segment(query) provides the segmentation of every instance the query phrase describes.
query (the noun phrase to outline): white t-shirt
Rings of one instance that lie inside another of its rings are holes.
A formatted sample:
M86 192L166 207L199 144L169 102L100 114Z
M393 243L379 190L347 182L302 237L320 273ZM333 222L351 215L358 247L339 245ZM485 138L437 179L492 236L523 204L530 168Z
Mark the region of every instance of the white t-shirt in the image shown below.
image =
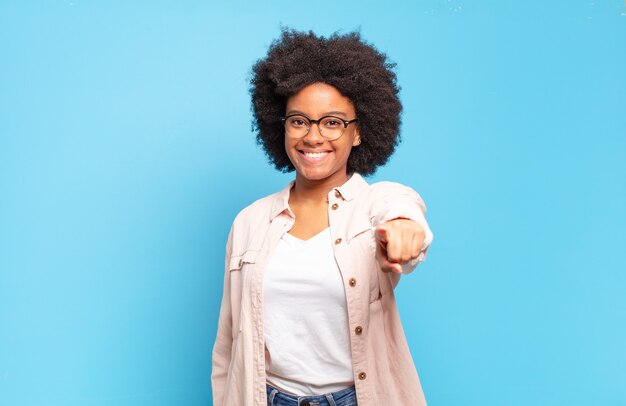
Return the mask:
M352 386L354 381L352 368L347 308L343 282L333 252L330 229L328 228L308 240L301 240L287 233L282 237L264 273L264 334L266 350L266 368L267 382L273 386L296 395L318 395L337 391Z

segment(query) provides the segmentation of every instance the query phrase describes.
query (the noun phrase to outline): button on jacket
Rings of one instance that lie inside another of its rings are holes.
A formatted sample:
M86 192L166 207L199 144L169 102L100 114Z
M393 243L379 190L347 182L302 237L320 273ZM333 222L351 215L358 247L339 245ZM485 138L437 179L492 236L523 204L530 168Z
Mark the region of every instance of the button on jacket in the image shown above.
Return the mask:
M411 219L422 225L426 233L423 253L418 260L403 266L403 273L409 273L425 255L432 239L432 234L424 217L426 209L421 197L410 188L397 183L381 182L370 185L356 172L348 181L328 194L328 213L334 253L343 281L347 301L353 373L359 406L413 405L418 406L426 404L419 380L402 327L394 296L394 289L400 278L399 274L382 272L375 258L376 244L373 231L378 225L397 218ZM216 341L213 349L212 376L214 406L266 406L265 349L263 327L263 273L280 239L294 224L295 218L288 205L292 182L281 191L258 200L240 212L233 223L227 243L223 294Z

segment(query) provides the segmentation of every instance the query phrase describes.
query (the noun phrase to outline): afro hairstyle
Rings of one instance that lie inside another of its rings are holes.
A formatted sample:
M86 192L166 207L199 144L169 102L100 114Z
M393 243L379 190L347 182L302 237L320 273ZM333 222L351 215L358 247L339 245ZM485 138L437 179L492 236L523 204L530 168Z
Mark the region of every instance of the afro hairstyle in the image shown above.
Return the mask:
M335 87L343 95L350 99L355 108L362 143L352 150L347 163L348 173L358 172L363 175L370 175L387 162L399 142L400 115L402 108L398 95L400 89L396 83L395 64L388 61L387 57L373 46L362 40L358 32L352 32L342 35L336 33L327 38L316 35L312 32L301 32L283 28L281 37L270 45L267 55L254 64L250 82L253 116L253 129L256 133L257 142L262 146L271 163L281 172L290 172L295 169L287 155L284 144L284 127L281 119L285 114L287 100L304 87L316 83L324 83Z

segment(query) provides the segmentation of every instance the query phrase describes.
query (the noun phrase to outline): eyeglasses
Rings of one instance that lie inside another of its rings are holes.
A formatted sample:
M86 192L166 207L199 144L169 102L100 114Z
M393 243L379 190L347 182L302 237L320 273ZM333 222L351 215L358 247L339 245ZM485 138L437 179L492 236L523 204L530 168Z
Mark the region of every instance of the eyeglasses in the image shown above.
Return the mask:
M297 139L306 136L309 132L312 124L317 124L320 135L330 142L336 140L342 136L344 131L348 126L350 124L358 121L358 119L348 120L333 116L324 116L317 120L314 120L300 114L292 114L285 117L281 117L281 121L284 123L286 135L292 138Z

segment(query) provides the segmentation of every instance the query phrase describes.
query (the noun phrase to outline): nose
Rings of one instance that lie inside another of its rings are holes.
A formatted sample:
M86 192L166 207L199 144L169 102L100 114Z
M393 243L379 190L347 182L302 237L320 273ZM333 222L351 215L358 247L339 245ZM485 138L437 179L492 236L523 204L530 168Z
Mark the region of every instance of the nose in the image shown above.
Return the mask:
M319 128L319 124L317 123L311 123L309 129L308 133L305 135L303 139L305 143L310 144L322 144L325 140L323 136L321 134Z

